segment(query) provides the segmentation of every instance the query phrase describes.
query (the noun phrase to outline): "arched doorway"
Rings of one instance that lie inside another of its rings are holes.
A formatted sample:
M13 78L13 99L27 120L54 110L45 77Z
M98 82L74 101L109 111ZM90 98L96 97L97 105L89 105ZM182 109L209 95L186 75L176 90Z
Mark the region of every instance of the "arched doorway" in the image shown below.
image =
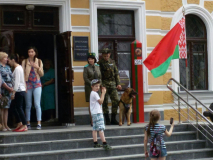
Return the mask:
M207 50L207 36L206 27L202 20L197 16L196 15L188 14L190 15L186 15L186 30L187 50L187 55L188 59L187 59L189 71L188 69L188 89L191 90L208 90L208 63L207 59L208 55ZM186 87L186 73L185 60L180 60L179 64L180 70L180 83Z

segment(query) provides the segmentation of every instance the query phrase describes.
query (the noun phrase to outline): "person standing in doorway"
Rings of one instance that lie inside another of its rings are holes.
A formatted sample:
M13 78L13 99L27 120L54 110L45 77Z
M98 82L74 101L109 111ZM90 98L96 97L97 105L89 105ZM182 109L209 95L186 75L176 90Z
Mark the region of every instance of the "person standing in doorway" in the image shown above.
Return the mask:
M120 80L118 70L116 65L114 61L110 58L111 52L108 48L105 48L102 53L102 59L97 63L101 66L100 67L102 78L102 85L107 88L105 89L107 90L105 96L103 104L103 110L106 121L106 125L110 125L110 124L114 125L118 125L119 124L116 118L118 106L119 101L117 89L121 90L122 88L120 84ZM108 97L109 95L112 102L111 123L109 117L108 101Z
M13 99L11 103L11 108L13 111L16 118L17 126L13 131L18 132L23 132L28 130L27 128L27 124L25 116L23 109L23 100L26 89L26 84L25 84L23 68L17 63L19 62L18 59L19 59L17 54L13 54L9 56L8 62L10 66L14 68L13 74L13 78L14 86L12 94L11 99Z
M48 117L48 121L45 122L53 122L55 121L54 117L55 109L55 69L54 71L53 66L51 60L47 59L45 59L44 62L44 75L42 78L41 76L42 90L41 105L42 111L46 111L46 114L43 115L46 115Z
M34 98L34 105L36 109L37 123L38 121L37 129L41 129L41 105L40 107L41 97L42 87L40 77L42 77L44 74L43 68L43 64L41 60L37 58L38 54L38 52L36 48L34 47L29 47L28 50L28 58L22 61L22 66L24 71L26 86L25 102L26 104L26 115L27 125L28 129L31 129L30 120L30 116L32 104L32 95Z
M90 98L90 94L92 89L91 88L91 81L94 79L99 79L101 82L101 74L100 69L98 64L96 64L96 62L95 53L88 53L88 57L87 58L88 64L84 66L83 76L85 84L85 92L86 102L89 102ZM90 119L91 127L92 125L92 120L90 110L90 106L89 109Z
M2 127L2 131L8 131L12 130L8 127L7 123L8 121L8 109L10 108L11 100L11 93L13 90L13 78L12 73L10 68L7 64L8 59L8 55L4 52L0 52L0 71L2 78L3 87L1 89L1 93L4 99L6 100L2 109L1 109Z

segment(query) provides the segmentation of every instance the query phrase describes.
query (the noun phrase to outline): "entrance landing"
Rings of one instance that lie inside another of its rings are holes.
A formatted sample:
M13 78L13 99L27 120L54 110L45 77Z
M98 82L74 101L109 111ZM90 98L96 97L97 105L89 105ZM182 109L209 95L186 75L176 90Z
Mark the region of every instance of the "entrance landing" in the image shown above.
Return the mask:
M36 130L36 127L32 127L32 129L27 131L28 132L14 132L10 131L6 132L0 132L0 136L18 135L25 135L32 134L53 133L61 132L84 131L92 131L92 127L89 125L78 125L70 127L62 126L56 126L42 127L42 130ZM130 125L132 126L127 126L126 122L123 126L113 125L106 125L106 132L107 130L122 129L132 129L143 128L149 123L147 122L143 123L134 123ZM165 120L167 121L161 121L160 124L169 125L169 121ZM174 123L177 124L177 122ZM143 134L142 132L141 134Z

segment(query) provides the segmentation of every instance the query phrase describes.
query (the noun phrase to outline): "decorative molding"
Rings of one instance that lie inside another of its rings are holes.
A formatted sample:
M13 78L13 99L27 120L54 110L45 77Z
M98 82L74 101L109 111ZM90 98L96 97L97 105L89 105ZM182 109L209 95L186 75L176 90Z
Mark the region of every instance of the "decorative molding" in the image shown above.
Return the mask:
M90 26L72 26L72 32L90 32Z
M84 66L73 66L74 73L77 72L83 72L83 70Z
M76 15L89 15L90 12L89 9L79 8L70 8L70 10L71 14Z
M91 51L97 53L98 53L98 36L97 13L97 9L116 9L129 10L133 10L135 13L135 31L136 39L141 42L142 42L143 46L142 50L144 60L147 56L146 49L147 44L146 43L146 17L145 2L143 1L130 1L110 0L90 0L90 28L91 47ZM147 68L143 66L143 70L144 80L143 79L144 86L144 93L148 92L148 81Z
M162 12L158 10L146 10L146 16L156 16L165 17L172 18L174 16L175 12Z
M85 92L84 86L73 86L73 93L78 92Z
M0 3L0 5L5 4L10 5L27 5L29 4L43 6L48 6L59 7L59 24L60 32L70 31L71 29L71 25L70 27L71 22L70 7L70 0L1 0Z
M187 0L182 0L183 7L185 5L187 5Z
M148 90L151 91L169 91L169 90L166 85L149 85L148 88L149 86Z
M213 57L213 45L212 47L213 41L213 18L211 14L203 7L198 5L192 4L188 4L184 6L185 8L185 14L192 14L196 15L201 18L205 25L207 30L207 39L208 61L208 83L209 88L208 89L209 91L213 91L213 84L211 83L209 83L213 81L213 76L212 71L213 65L211 61L212 61ZM172 78L173 78L179 81L180 80L179 69L179 60L173 60L172 63ZM172 28L182 17L182 7L176 11L176 12L172 20L171 27L169 28ZM177 86L174 82L172 85L172 87L176 92L177 90Z
M146 15L149 16L154 16L169 17L173 17L173 16L175 12L162 12L158 10L146 10ZM80 8L70 8L70 13L74 15L90 15L90 9Z
M170 31L168 30L154 29L146 29L146 34L149 35L159 35L164 36ZM90 32L90 26L72 26L72 32Z
M154 47L147 47L147 53L151 53L153 51Z
M200 5L202 7L204 7L204 0L200 0L199 6Z
M170 31L168 30L154 29L146 29L146 34L149 35L159 35L164 36Z

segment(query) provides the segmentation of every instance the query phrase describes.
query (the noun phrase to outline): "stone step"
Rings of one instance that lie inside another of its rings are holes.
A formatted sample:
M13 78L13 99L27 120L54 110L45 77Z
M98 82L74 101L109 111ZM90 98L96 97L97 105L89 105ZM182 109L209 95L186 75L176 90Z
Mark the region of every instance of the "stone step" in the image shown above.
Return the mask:
M212 157L213 157L213 149L211 148L204 148L204 149L184 150L173 151L169 151L167 152L168 156L167 155L166 160L200 160L213 160L213 158L209 158ZM147 160L150 158L145 158L144 154L135 154L133 155L128 155L116 156L106 157L102 157L101 160L131 160ZM83 159L78 159L81 160L100 160L100 158L85 158ZM188 159L189 157L195 159ZM71 160L70 158L69 160ZM198 159L199 158L201 159Z
M144 145L142 144L137 144L135 145L131 145L113 146L112 145L113 149L109 151L106 151L102 148L95 148L77 149L61 150L47 151L33 152L23 153L3 154L0 155L0 160L45 160L60 160L79 159L91 158L94 159L98 157L100 158L98 159L103 159L103 157L110 159L112 159L111 155L112 156L129 155L130 155L134 156L141 153L144 149ZM190 154L194 153L194 150L199 149L199 151L204 149L201 149L205 147L205 141L203 140L189 140L187 141L178 141L168 142L166 143L168 152L169 151L173 151L182 150L186 151L187 150L186 154L188 154L190 149L192 149L191 150ZM206 155L207 153L202 151L202 155ZM212 155L213 153L213 149L211 149ZM182 158L182 153L181 155L179 154Z
M69 139L74 139L91 138L91 134L92 128L87 126L87 127L82 126L83 129L76 128L74 127L70 127L57 129L37 130L38 131L31 130L27 132L21 133L16 132L4 133L0 133L0 144L13 143L35 142L42 141L62 140ZM144 132L144 125L142 128L140 125L134 124L130 126L106 126L105 135L108 136L119 136L132 135L136 135L143 134ZM180 125L175 125L174 130L174 132L181 131L189 131L194 130L193 128L186 124L182 124ZM169 129L170 125L167 125L167 129Z
M29 152L42 151L63 150L65 149L90 148L93 146L93 139L91 138L86 138L82 139L70 139L64 140L44 141L34 142L16 143L4 144L0 144L0 154L20 153ZM139 135L118 136L106 137L107 142L111 145L114 146L122 145L135 144L142 144L144 139L144 134ZM195 140L196 138L196 132L194 131L188 131L184 132L174 132L172 136L170 137L164 137L165 142L170 141L178 141L191 140ZM99 138L99 143L101 143L100 139Z

